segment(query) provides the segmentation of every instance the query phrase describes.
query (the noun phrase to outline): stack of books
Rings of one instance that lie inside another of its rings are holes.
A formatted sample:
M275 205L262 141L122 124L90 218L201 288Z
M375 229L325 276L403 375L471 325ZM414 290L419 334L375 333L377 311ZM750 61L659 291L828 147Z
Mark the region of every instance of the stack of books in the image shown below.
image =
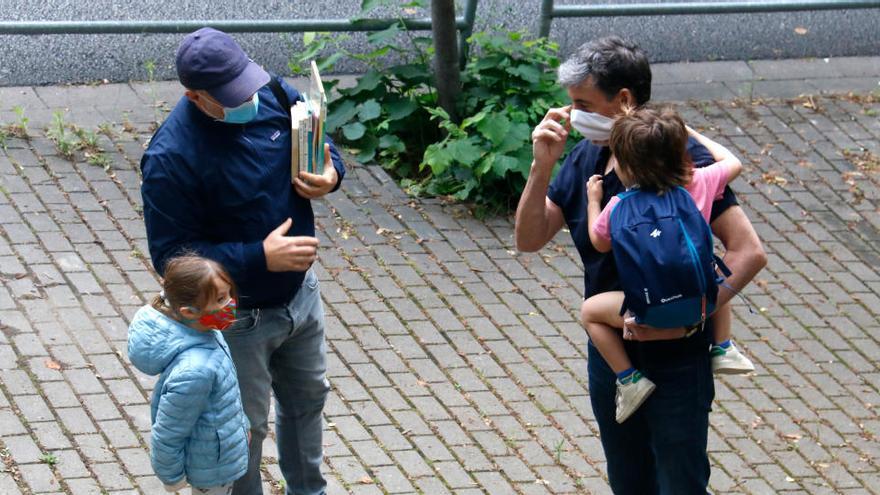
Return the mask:
M298 176L300 171L322 175L324 168L324 143L325 137L324 126L327 110L327 99L316 62L311 60L311 73L309 89L304 96L304 101L298 101L291 108L292 145L291 166L292 179Z

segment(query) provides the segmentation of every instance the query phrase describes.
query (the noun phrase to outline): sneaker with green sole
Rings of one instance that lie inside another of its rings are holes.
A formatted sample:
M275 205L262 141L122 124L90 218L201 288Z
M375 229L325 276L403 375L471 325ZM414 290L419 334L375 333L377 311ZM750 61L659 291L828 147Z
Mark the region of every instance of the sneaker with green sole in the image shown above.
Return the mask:
M623 381L617 379L616 402L616 421L621 424L628 419L644 402L656 388L655 384L649 379L643 375L637 370Z
M731 340L730 346L726 349L714 344L710 352L712 369L714 374L747 374L755 371L754 365L737 347Z

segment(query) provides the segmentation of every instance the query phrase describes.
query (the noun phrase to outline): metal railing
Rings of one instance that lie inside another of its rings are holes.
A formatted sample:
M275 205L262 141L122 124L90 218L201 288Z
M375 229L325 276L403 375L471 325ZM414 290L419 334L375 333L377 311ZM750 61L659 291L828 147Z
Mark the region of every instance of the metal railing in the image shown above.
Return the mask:
M880 0L804 0L767 2L763 1L747 1L652 3L624 4L569 5L555 6L554 0L542 0L540 30L540 36L549 36L552 20L556 18L621 16L717 14L787 12L794 11L841 10L857 9L880 8Z
M88 21L0 21L0 35L96 34L190 33L206 25L229 33L286 32L356 32L381 31L401 21L397 19L313 19L291 20L267 20L110 20ZM468 49L467 39L472 34L478 0L465 0L464 15L456 17L456 27L460 34L459 51L462 65L466 60ZM431 30L431 18L402 19L406 29L417 31Z

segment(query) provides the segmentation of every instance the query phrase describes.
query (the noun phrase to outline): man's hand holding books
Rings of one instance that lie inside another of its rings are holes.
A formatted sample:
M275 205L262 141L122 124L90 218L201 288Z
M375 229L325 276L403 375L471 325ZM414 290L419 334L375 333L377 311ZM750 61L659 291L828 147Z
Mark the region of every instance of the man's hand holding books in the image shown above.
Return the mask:
M332 191L338 181L338 173L333 165L329 148L329 144L324 143L324 165L322 174L314 174L301 170L298 175L293 180L294 187L299 195L308 199L316 199L321 197Z

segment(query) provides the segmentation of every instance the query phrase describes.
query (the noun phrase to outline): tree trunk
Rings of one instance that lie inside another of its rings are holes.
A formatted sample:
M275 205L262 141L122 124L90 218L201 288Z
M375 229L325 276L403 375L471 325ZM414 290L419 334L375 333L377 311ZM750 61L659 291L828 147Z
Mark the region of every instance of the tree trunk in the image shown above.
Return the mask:
M459 122L456 105L460 91L460 72L458 56L457 34L454 0L432 0L431 4L432 18L432 28L435 51L435 77L438 93L440 106L448 113L454 122Z

